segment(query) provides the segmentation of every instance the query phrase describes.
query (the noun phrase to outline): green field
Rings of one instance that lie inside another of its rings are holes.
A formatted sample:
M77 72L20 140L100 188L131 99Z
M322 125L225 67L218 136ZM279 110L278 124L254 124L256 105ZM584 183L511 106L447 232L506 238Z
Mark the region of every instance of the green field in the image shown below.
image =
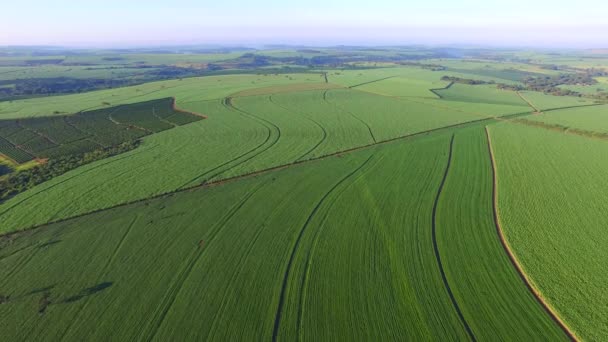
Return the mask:
M267 174L219 186L180 193L88 215L15 236L2 250L3 288L10 288L11 302L0 307L0 317L14 328L2 331L3 338L102 338L157 339L175 338L220 340L269 339L274 336L282 340L303 339L373 339L467 339L467 333L444 286L433 249L433 205L451 153L449 133L375 148ZM484 178L486 186L478 198L489 209L490 177L487 153L481 128L455 136L452 165L438 211L437 239L443 258L456 261L444 264L448 278L468 320L476 322L472 327L475 336L514 336L509 324L518 328L517 336L527 339L553 334L553 340L564 338L525 289L499 248L491 226L488 235L473 233L459 242L449 237L452 219L451 197L459 198L461 184L451 180L462 172ZM481 267L510 270L490 280L475 270L459 276L462 267ZM474 201L464 205L463 225L478 214L470 210L480 205ZM476 297L476 291L502 293L502 297ZM462 247L484 256L485 267L475 254L459 254ZM486 172L468 172L481 161ZM491 225L491 212L485 209L486 225ZM485 304L485 311L478 311L478 301ZM480 287L467 288L470 281Z
M580 130L584 131L600 133L608 133L608 106L603 105L601 106L591 106L557 110L529 117L528 119L545 123L551 125L559 125L566 129Z
M75 154L80 154L121 144L121 143L138 139L144 136L204 119L203 117L188 113L175 110L173 98L167 98L91 111L82 112L68 116L41 117L18 120L6 120L0 121L0 153L20 163L26 162L34 158L53 158Z
M443 50L415 48L349 48L277 49L174 54L147 52L124 54L105 51L72 56L0 57L0 82L13 82L12 73L31 78L61 75L73 65L73 78L90 79L91 73L134 68L206 68L210 62L236 68L224 75L178 78L68 95L38 96L0 101L0 192L16 188L0 202L0 340L94 340L308 341L568 341L569 333L586 342L607 339L608 299L606 292L606 187L604 176L608 161L606 106L598 104L599 98L554 96L540 92L500 89L494 84L471 85L442 81L443 76L516 85L524 89L528 78L560 75L563 71L532 61L550 61L543 52L507 51L468 51L464 58L442 58ZM126 145L121 151L94 158L73 158ZM262 60L268 65L238 75L243 64ZM276 65L289 66L292 72L276 72ZM103 64L117 69L84 70Z
M604 323L608 314L605 309L608 302L603 286L606 282L605 262L606 250L603 246L607 243L605 229L607 221L604 213L606 209L604 176L608 159L608 147L605 142L533 127L505 123L489 127L497 162L500 215L508 238L523 266L545 298L580 337L586 340L601 340L608 332Z

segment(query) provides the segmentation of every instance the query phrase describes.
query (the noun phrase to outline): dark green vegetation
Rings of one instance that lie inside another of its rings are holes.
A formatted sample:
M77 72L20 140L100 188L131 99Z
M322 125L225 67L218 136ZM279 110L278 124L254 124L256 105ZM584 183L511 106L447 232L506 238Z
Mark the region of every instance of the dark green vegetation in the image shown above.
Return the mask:
M0 179L0 203L1 203L17 194L60 175L68 171L89 163L123 153L136 148L139 144L139 141L133 140L115 146L99 149L93 151L80 154L73 154L54 158L38 166L17 172L6 165L0 165L0 176L5 176Z
M70 115L13 120L0 120L0 153L19 163L25 162L34 158L56 158L76 154L82 154L96 150L107 148L138 139L149 134L154 133L200 120L204 117L180 111L174 109L174 99L168 98L129 105L125 105L98 110L81 112L74 115Z
M7 198L0 209L0 340L66 340L355 341L419 340L508 341L567 340L570 333L582 339L601 340L607 337L603 263L605 183L605 142L604 107L582 97L552 96L541 92L498 89L496 85L523 86L528 78L551 78L584 72L582 66L554 67L542 56L475 50L460 54L463 58L445 58L463 50L338 48L334 49L229 50L212 54L124 54L57 57L39 56L17 68L82 63L106 63L125 68L138 60L221 73L248 68L248 73L172 80L78 94L0 102L0 115L17 137L30 132L60 146L83 140L94 142L99 148L72 154L53 154L44 166L0 160L11 173L0 176ZM299 68L297 73L273 74L277 67ZM4 141L18 152L26 144L15 144L9 134Z

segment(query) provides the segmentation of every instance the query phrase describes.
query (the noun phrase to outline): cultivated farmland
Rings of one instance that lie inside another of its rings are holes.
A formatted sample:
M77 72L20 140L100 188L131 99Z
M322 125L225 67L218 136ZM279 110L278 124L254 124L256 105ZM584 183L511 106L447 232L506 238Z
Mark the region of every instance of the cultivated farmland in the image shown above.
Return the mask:
M559 71L524 62L469 59L441 59L432 51L354 49L282 50L197 56L141 55L142 64L169 60L174 68L201 68L221 57L223 65L238 67L260 61L270 64L242 75L231 69L220 75L174 79L82 93L0 101L0 189L3 195L0 210L0 340L30 340L387 341L398 340L473 341L604 340L608 336L605 255L607 215L605 174L608 152L605 111L598 98L550 95L525 89L529 78L560 75ZM27 71L10 59L1 80L12 83L11 72L54 77L65 65ZM94 63L120 64L127 74L135 56L56 57ZM87 73L104 72L75 68L73 77L87 80ZM275 72L279 61L292 72ZM50 64L49 57L31 59ZM90 156L74 163L71 157Z

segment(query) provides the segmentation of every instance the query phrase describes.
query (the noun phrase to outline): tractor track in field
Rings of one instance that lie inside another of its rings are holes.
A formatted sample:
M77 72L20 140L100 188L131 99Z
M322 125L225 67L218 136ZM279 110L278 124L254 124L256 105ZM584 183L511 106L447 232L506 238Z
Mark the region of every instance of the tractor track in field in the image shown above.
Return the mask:
M520 91L516 91L516 94L530 107L534 110L534 114L542 114L542 110L541 110L538 108L530 101L522 95Z
M272 135L270 130L266 125L261 125L268 130L268 134L265 140L256 146L221 164L217 166L210 170L204 172L195 177L178 187L180 189L187 187L191 183L197 181L197 180L206 176L210 173L218 170L225 166L237 161L265 145L270 139ZM228 109L237 112L248 119L253 120L245 115L240 111L229 104L227 99L222 100L222 105ZM239 163L228 168L216 173L212 176L208 178L208 180L239 165L243 163ZM206 184L206 180L204 180L202 184ZM260 153L253 155L256 156Z
M402 140L412 139L460 127L464 127L481 124L485 122L494 122L498 119L490 117L431 129L393 138L374 143L354 147L313 158L280 165L268 168L218 180L179 188L139 199L128 201L105 207L44 223L34 225L15 231L8 232L0 234L0 238L30 231L47 226L51 224L59 223L71 220L112 209L144 202L165 197L169 197L177 193L209 188L219 186L237 181L254 177L304 164L314 163L314 162L380 146ZM45 189L13 205L0 213L0 217L9 210L30 198L49 189ZM522 114L512 114L502 118L511 117L522 116ZM112 160L95 168L114 162L119 160ZM79 176L80 174L70 177L72 178ZM66 179L60 183L70 180Z
M351 89L369 84L370 84L382 81L389 79L399 77L397 76L390 76L382 78L374 80L373 80L350 86L346 87L349 89Z
M500 217L498 207L498 185L496 160L495 159L490 134L487 126L486 125L485 130L487 140L489 157L491 162L493 181L493 198L492 202L493 212L493 217L498 237L503 247L511 262L525 285L548 314L553 320L562 330L567 337L572 341L578 341L580 340L559 316L557 312L552 308L550 304L546 302L539 290L534 287L529 279L529 276L526 274L508 242L500 223Z
M316 121L304 114L298 113L289 108L284 106L277 103L272 99L272 95L269 96L269 101L273 104L288 111L297 115L300 115L304 117L315 124L318 127L322 130L323 134L323 136L319 142L318 142L310 149L301 156L295 159L296 161L301 160L307 155L311 153L321 145L326 140L328 135L326 129L320 124Z
M305 222L301 228L293 246L283 277L277 310L275 316L272 338L273 342L277 341L284 306L286 298L286 292L291 271L297 251L298 251L300 242L310 223L313 219L320 208L333 191L364 167L373 157L373 153L369 158L341 179L335 184L322 196L308 216Z
M446 290L449 296L455 310L469 337L471 341L475 342L476 338L471 328L467 322L461 310L450 286L442 263L436 236L436 220L438 204L452 163L454 139L454 135L453 133L450 142L448 160L443 177L439 186L433 206L432 215L432 237L434 253L441 276Z
M268 131L268 135L266 139L263 143L259 145L255 148L240 156L231 161L235 161L243 157L261 147L272 138L272 129L268 125L274 126L277 132L277 137L267 146L262 149L258 152L247 157L243 160L238 161L235 165L233 165L228 168L215 173L208 177L209 180L211 180L218 176L235 168L242 165L247 162L257 157L263 153L270 149L278 143L281 137L281 131L279 127L273 123L267 120L261 118L253 114L243 110L235 106L232 102L232 98L226 98L224 104L229 108L233 110L238 112L247 117L248 116L254 120L260 122Z
M231 166L226 169L221 168L238 161L262 147L271 139L272 133L269 127L263 124L260 124L268 130L268 134L263 142L231 159L211 169L200 174L178 187L179 188L185 188L190 184L218 170L221 170L213 174L205 180L203 180L203 184L206 184L206 181L212 179L217 176L234 168L253 158L266 150L267 148L234 165ZM222 105L228 109L234 111L247 118L255 122L256 120L251 118L244 112L233 106L229 98L222 99Z
M301 279L300 292L296 329L297 339L302 340L301 335L302 319L304 315L304 307L306 299L306 290L308 282L308 276L310 272L312 261L317 244L319 240L319 237L323 231L324 224L326 221L333 206L344 192L372 169L376 165L380 163L384 156L380 156L367 170L363 171L351 181L342 188L341 192L337 193L333 200L328 206L322 219L319 225L319 229L314 234L310 248L307 252L305 264L306 265Z
M366 126L372 139L374 143L378 142L375 137L371 128L368 123L363 120L355 115L355 114L347 110L342 107L327 100L327 91L328 90L324 91L323 96L322 96L324 101L334 107L339 109L341 111L350 115L354 118L361 123Z
M190 276L194 267L207 249L206 247L210 244L225 226L234 216L264 184L260 184L233 206L230 209L210 230L209 238L205 242L204 246L197 244L196 249L193 250L180 271L176 274L175 278L165 296L161 302L159 307L155 311L152 318L149 322L150 330L143 332L146 336L145 341L151 341L155 337L163 323L169 311L175 302L184 285Z

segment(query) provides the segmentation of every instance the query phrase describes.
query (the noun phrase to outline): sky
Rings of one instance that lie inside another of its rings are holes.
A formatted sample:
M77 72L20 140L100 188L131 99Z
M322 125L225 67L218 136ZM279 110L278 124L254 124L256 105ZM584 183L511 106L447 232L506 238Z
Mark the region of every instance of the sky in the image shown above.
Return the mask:
M393 45L422 44L431 45L464 44L523 47L585 47L608 48L608 0L583 0L571 1L549 0L372 0L309 0L296 2L288 0L146 0L38 0L16 1L12 0L0 5L0 45L41 45L117 47L161 45L212 44L257 46L267 44L314 45Z

